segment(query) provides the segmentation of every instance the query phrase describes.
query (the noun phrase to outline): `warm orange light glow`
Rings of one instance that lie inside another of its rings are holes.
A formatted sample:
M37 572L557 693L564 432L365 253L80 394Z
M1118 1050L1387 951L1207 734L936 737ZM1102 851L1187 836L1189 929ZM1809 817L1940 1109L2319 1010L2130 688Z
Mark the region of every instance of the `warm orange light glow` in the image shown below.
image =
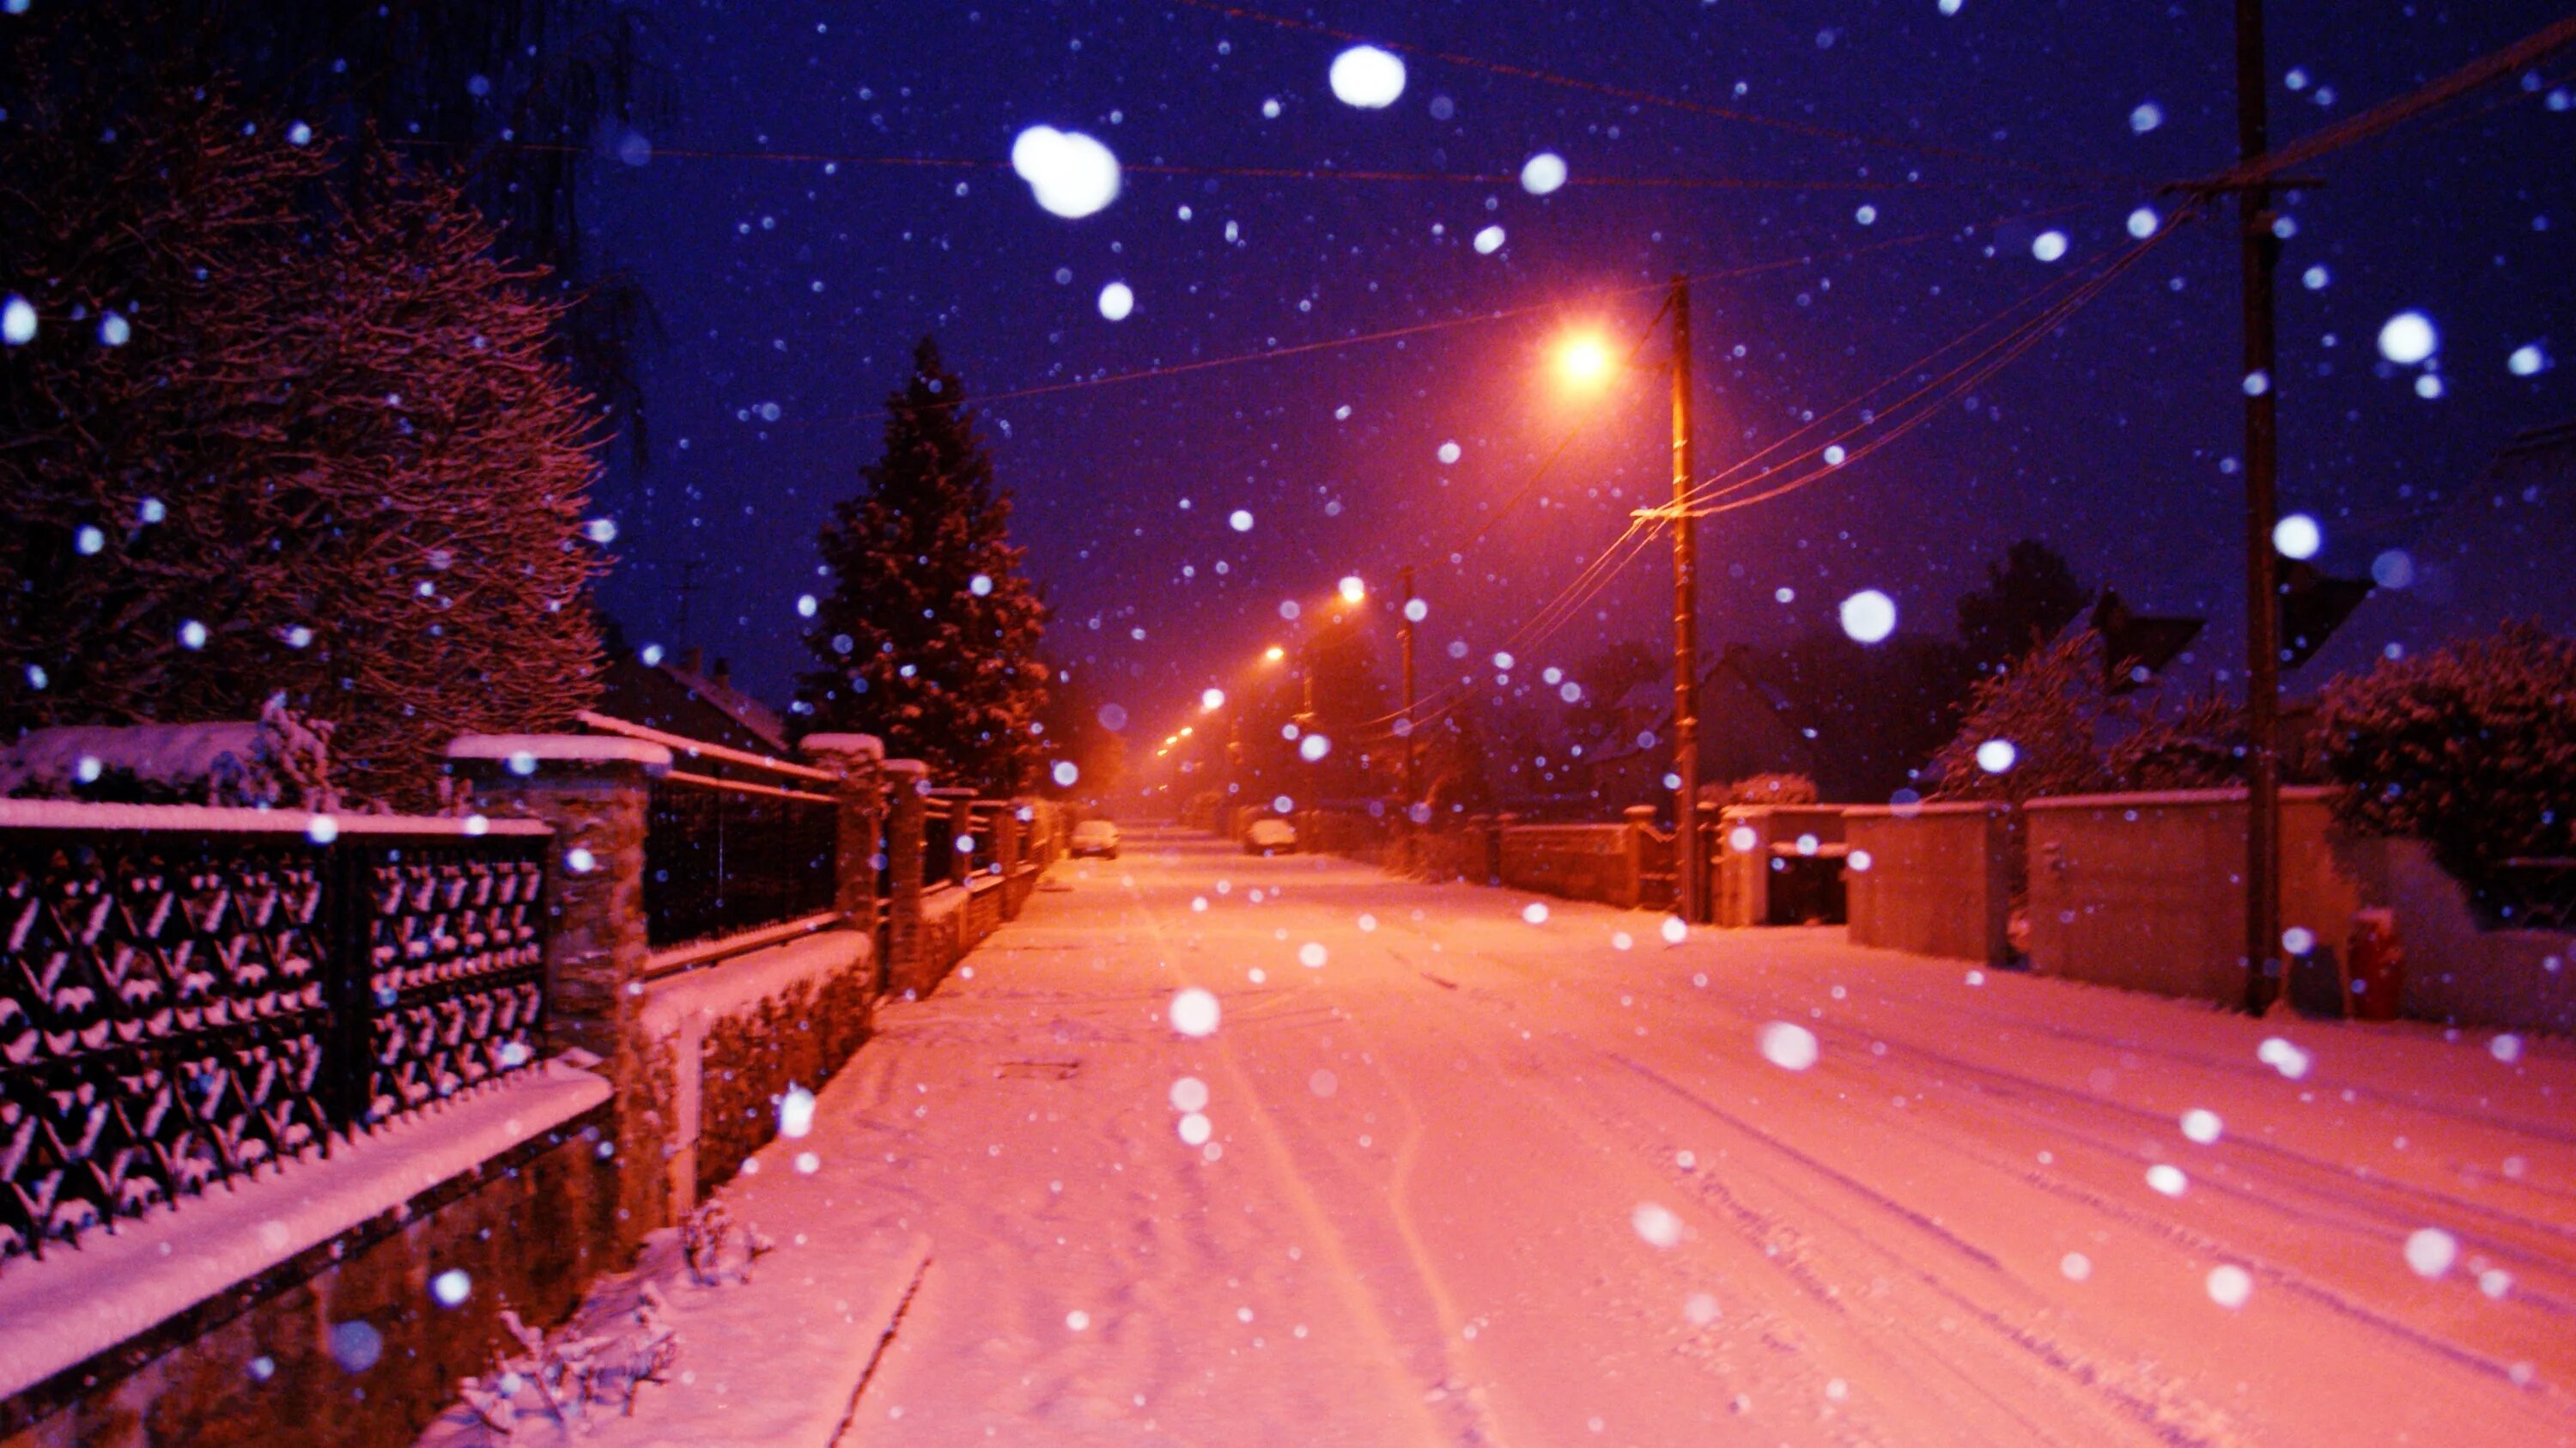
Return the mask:
M1346 603L1355 605L1363 601L1366 595L1365 587L1361 579L1354 575L1343 577L1338 586L1339 597Z
M1279 663L1285 658L1285 651L1283 647L1273 645L1264 652L1263 659L1265 663Z
M1560 346L1557 361L1560 372L1569 383L1583 387L1597 386L1606 380L1613 366L1609 350L1600 337L1592 334L1580 334L1569 339Z
M1186 726L1178 731L1178 737L1189 737L1193 735L1194 731L1194 726Z

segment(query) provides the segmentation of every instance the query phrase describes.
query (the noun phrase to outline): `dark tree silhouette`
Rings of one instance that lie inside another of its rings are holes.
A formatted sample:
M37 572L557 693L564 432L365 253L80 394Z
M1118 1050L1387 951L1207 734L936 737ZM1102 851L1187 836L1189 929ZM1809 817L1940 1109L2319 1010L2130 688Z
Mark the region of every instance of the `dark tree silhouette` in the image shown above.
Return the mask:
M41 320L35 340L11 351L0 379L0 653L0 725L252 718L271 696L336 726L340 783L376 799L417 805L430 797L443 742L457 732L541 729L565 724L594 692L599 645L586 591L600 560L581 532L596 471L590 403L547 352L561 306L533 296L544 274L495 259L493 229L449 185L408 175L387 157L370 164L367 207L314 219L309 192L340 164L325 146L196 87L118 97L75 71L36 76L34 111L14 116L0 148L0 272L21 279Z
M649 133L670 119L669 89L652 60L646 10L619 0L93 0L77 5L40 4L9 23L24 34L14 49L19 61L79 54L100 59L79 72L107 100L126 88L221 85L247 109L280 125L303 123L328 144L337 165L305 198L333 208L388 150L413 168L450 172L493 227L498 255L536 275L562 305L555 336L581 384L639 464L646 457L635 354L659 333L650 301L631 275L595 264L583 202L596 172L649 162ZM0 100L16 116L28 97L0 77Z
M882 457L862 470L863 492L837 505L819 543L833 585L806 640L822 667L803 676L799 698L822 728L876 733L894 756L923 759L945 781L1008 793L1033 784L1048 751L1032 728L1044 703L1046 670L1035 655L1048 611L1021 569L1023 550L1007 541L1011 495L995 485L991 461L957 377L945 368L935 343L926 336L916 348L911 376L888 400Z
M1987 564L1987 586L1961 596L1957 605L1959 636L1978 672L1990 672L2050 641L2083 611L2091 596L2064 558L2040 541L2025 539L2011 544L2001 562Z

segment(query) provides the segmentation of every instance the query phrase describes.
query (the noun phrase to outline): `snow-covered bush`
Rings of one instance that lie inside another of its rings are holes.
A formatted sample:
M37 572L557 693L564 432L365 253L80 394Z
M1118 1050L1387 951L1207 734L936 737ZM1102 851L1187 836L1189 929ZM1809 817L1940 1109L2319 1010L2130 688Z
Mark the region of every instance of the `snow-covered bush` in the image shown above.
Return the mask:
M1704 786L1701 792L1703 803L1713 801L1726 805L1804 805L1817 803L1821 798L1815 781L1802 773L1761 773L1720 785Z
M2491 909L2506 910L2512 902L2498 888L2501 862L2516 857L2564 858L2576 854L2576 642L2524 621L2410 657L2382 661L2365 673L2338 677L2324 693L2318 718L2327 772L2340 789L2334 804L2341 822L2365 833L2420 837L2440 864Z
M2241 782L2243 726L2239 710L2215 697L2194 697L2169 710L2161 708L2154 688L2114 694L2106 681L2100 635L2089 628L2071 632L1976 682L1960 731L1933 757L1934 798L2021 801L2039 797L2130 791L2214 787Z
M334 725L305 719L274 695L257 721L115 726L65 726L34 730L0 753L0 797L32 797L132 803L194 804L327 810L339 807L330 777L329 741Z

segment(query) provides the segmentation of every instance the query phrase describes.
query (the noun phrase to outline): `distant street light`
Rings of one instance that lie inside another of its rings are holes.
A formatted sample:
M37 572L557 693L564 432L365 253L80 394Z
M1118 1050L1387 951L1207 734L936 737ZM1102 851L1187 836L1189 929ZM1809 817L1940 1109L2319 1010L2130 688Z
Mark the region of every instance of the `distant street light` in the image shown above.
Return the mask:
M1273 645L1266 650L1262 656L1262 661L1267 664L1275 664L1283 661L1287 653L1282 646Z
M1338 586L1339 597L1345 604L1356 605L1364 601L1366 594L1365 586L1360 578L1355 575L1343 577Z
M1214 713L1225 706L1227 696L1222 689L1211 687L1203 692L1201 703L1203 712Z

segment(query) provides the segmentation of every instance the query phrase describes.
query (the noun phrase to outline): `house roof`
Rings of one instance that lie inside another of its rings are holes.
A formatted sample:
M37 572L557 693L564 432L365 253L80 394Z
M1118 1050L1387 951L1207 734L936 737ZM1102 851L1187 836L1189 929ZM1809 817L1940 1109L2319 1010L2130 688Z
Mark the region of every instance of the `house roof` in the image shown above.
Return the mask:
M2558 633L2576 632L2576 588L2564 556L2567 539L2576 538L2576 419L2522 433L2501 450L2475 483L2456 490L2430 515L2417 538L2400 549L2383 552L2372 568L2380 583L2296 676L2301 692L2311 691L2338 673L2365 670L2392 648L2410 654L2437 646L2449 638L2485 632L2510 619L2529 618Z

